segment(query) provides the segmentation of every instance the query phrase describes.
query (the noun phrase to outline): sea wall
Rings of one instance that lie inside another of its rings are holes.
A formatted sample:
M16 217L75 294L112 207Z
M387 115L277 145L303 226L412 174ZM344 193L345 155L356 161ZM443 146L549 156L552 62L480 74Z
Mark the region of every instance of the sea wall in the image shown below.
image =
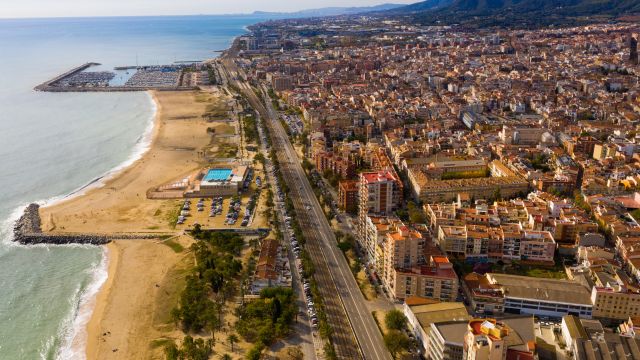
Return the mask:
M30 204L25 210L23 214L14 225L14 237L13 241L26 245L41 244L53 244L57 245L72 244L80 244L103 245L115 240L138 239L157 239L164 234L111 234L107 235L101 234L65 233L55 234L43 233L41 229L41 220L39 212L39 205L35 204Z

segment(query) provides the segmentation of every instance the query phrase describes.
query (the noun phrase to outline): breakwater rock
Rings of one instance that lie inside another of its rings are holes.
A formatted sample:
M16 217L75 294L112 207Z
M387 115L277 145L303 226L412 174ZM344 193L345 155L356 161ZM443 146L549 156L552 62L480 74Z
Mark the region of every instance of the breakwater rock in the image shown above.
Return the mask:
M164 234L111 234L107 235L101 234L63 233L50 234L41 232L41 220L39 212L39 205L35 204L30 204L25 210L23 214L14 225L14 241L27 245L40 244L56 244L54 245L77 244L104 245L113 240L128 239L157 239Z

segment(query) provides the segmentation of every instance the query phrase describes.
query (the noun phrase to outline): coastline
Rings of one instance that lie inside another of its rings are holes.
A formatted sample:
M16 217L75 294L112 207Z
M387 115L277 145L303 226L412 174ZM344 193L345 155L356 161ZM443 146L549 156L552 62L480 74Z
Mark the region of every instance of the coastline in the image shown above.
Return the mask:
M97 346L99 330L99 321L104 313L109 295L116 275L116 270L120 260L120 253L114 244L110 243L103 247L106 249L104 254L107 264L107 278L102 284L98 291L95 295L92 302L93 306L89 320L85 325L84 329L78 329L78 331L83 331L85 336L84 349L80 348L76 353L82 354L86 354L86 358L91 359L96 358ZM80 347L84 344L75 344L76 347Z
M207 127L224 125L208 123L201 117L207 107L221 100L218 92L150 92L150 97L157 104L149 144L136 160L118 170L113 170L98 183L94 182L81 192L50 203L41 208L43 231L52 233L60 232L129 233L139 232L164 234L176 232L168 218L180 200L150 200L146 198L146 191L204 166L199 152L211 145L211 138L206 132ZM170 311L176 301L165 298L174 296L173 284L180 284L181 277L172 275L172 271L190 257L188 251L178 252L158 240L117 240L107 245L108 276L95 295L79 306L92 306L90 319L84 323L83 335L74 329L73 351L89 359L102 358L125 358L136 357L154 350L149 344L156 339L169 335ZM191 240L179 236L176 240L188 249ZM172 276L172 281L165 282L166 276Z

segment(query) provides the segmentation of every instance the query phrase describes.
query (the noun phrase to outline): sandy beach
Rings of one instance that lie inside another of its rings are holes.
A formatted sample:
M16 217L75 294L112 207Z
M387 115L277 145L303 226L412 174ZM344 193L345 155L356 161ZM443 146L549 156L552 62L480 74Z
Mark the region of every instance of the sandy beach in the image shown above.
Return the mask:
M145 196L148 190L186 175L204 165L201 153L211 146L211 136L207 134L207 127L218 127L217 123L209 123L201 118L205 110L224 100L215 94L200 92L159 92L151 94L158 105L151 147L138 161L107 180L103 186L89 190L84 194L41 209L42 229L49 232L132 233L140 232L165 234L178 232L172 227L172 215L181 202L177 200L150 200ZM192 258L187 249L191 242L185 237L175 237L168 242L157 240L119 240L108 245L108 278L97 295L94 310L88 325L87 359L139 359L156 357L162 353L161 338L172 335L173 327L169 315L181 286L185 270Z
M193 259L187 250L177 253L170 247L155 241L131 241L123 240L114 242L108 245L109 267L109 277L96 298L96 305L87 327L88 334L86 348L87 359L140 359L161 358L163 339L172 337L173 329L170 317L170 313L181 288L183 275ZM153 346L154 342L159 346Z

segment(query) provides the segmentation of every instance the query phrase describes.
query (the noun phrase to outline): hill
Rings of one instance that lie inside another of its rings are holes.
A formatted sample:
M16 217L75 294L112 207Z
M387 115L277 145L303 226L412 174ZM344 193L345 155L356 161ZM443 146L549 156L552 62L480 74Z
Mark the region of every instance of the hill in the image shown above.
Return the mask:
M451 24L456 23L472 27L503 26L509 27L526 28L555 25L575 25L584 23L614 19L620 16L640 13L640 1L636 0L451 0L429 0L392 10L388 14L400 14L410 16L417 22L423 24L433 24L440 23Z
M303 10L295 12L286 13L268 12L258 11L254 12L254 15L282 16L291 17L319 17L330 16L351 15L372 12L382 12L404 7L404 4L395 4L387 3L379 5L364 7L330 7L313 9Z

